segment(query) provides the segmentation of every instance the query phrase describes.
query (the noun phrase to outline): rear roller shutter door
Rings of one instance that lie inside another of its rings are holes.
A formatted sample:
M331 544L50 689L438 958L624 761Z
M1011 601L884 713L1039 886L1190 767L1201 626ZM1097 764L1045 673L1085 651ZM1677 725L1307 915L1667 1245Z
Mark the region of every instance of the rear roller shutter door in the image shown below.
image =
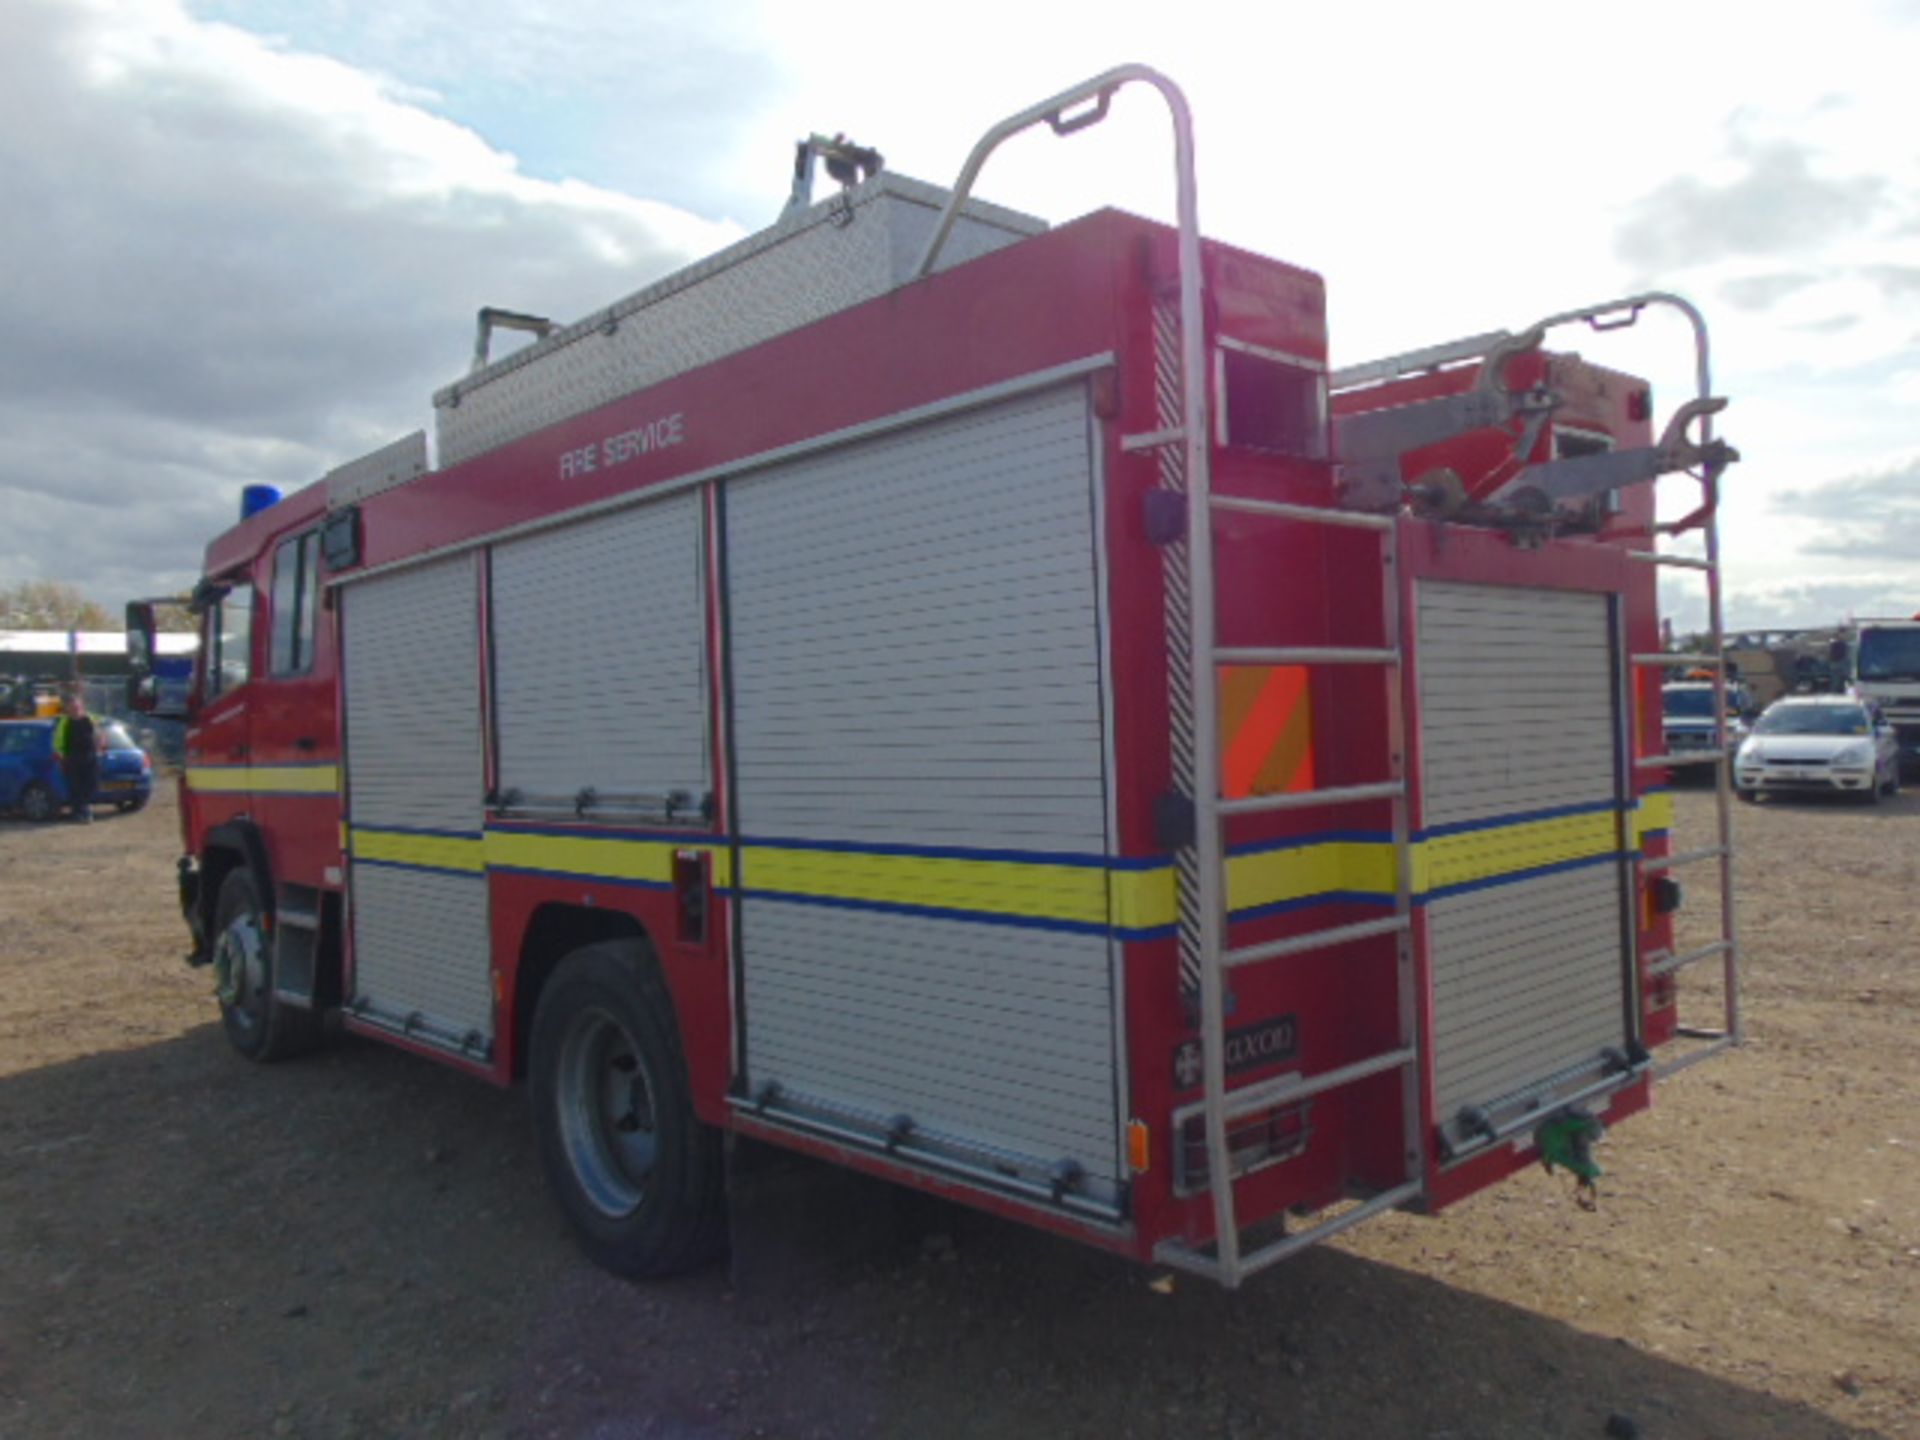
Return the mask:
M1461 1112L1554 1093L1588 1078L1627 1043L1627 957L1619 850L1618 683L1609 598L1589 593L1425 582L1418 589L1418 652L1424 841L1429 853L1486 854L1475 879L1439 886L1426 908L1434 993L1435 1119L1455 1146L1472 1139ZM1545 1083L1563 1074L1576 1077L1560 1087Z

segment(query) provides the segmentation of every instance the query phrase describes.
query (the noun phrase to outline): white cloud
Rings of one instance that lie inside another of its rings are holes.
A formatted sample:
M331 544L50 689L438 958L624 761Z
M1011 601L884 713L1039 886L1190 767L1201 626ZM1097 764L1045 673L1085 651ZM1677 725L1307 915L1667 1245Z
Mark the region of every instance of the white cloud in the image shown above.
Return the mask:
M1751 4L1732 23L1718 7L1623 0L1605 14L1530 4L1261 7L1197 0L1179 9L1129 0L1087 10L996 1L918 16L908 36L896 4L851 0L830 10L744 0L551 0L486 7L402 0L374 9L334 0L15 0L0 66L0 265L35 282L0 294L0 495L35 499L33 529L0 536L0 579L60 571L78 543L50 504L93 504L100 567L188 569L208 528L198 503L225 512L239 478L298 479L425 420L428 392L458 373L478 303L575 316L734 235L694 213L765 223L778 211L793 139L810 131L845 129L907 173L946 183L986 125L1120 59L1146 60L1184 84L1195 107L1205 228L1222 238L1324 273L1338 362L1483 330L1650 285L1690 294L1714 320L1718 384L1735 399L1722 428L1748 457L1726 480L1729 609L1817 622L1859 565L1818 549L1840 537L1830 516L1783 516L1776 495L1906 465L1916 448L1909 407L1920 372L1920 155L1911 142L1916 16L1869 0L1827 0L1813 25L1802 7ZM983 177L982 194L1058 221L1110 203L1165 218L1171 208L1165 114L1145 92L1128 92L1106 125L1064 141L1041 133L1013 142ZM1649 375L1666 404L1687 392L1691 365L1683 327L1656 319L1623 337L1560 336L1594 360ZM173 497L131 526L98 498L132 484ZM1874 584L1920 593L1920 561L1880 558Z
M0 581L39 575L78 582L101 599L181 583L196 570L204 541L226 523L240 483L258 479L295 484L427 420L432 389L459 375L481 302L574 317L737 237L737 228L582 183L535 180L478 135L422 108L386 82L325 57L278 48L233 27L192 20L171 0L79 4L32 0L10 10L9 43L0 54L0 173L9 201L0 229L0 271L30 280L0 296L0 501L10 520L0 544Z

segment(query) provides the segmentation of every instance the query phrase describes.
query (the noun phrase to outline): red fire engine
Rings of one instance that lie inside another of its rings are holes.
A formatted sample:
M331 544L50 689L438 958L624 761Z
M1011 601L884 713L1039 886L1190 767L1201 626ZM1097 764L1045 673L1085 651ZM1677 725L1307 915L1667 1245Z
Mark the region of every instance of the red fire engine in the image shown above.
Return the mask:
M208 547L183 805L182 904L236 1049L272 1061L314 1044L325 1018L504 1085L526 1080L553 1188L590 1254L620 1272L662 1274L709 1256L723 1240L727 1136L771 1142L1226 1284L1389 1207L1433 1212L1543 1157L1589 1179L1599 1126L1646 1107L1654 1078L1737 1040L1724 787L1718 845L1671 853L1657 680L1678 663L1658 642L1656 566L1701 569L1718 626L1714 499L1730 450L1711 437L1704 328L1686 302L1650 295L1342 372L1329 372L1320 278L1199 236L1186 103L1156 72L1124 66L1009 119L981 140L952 192L900 178L843 141L803 146L794 202L776 226L571 326L484 310L474 371L436 396L437 461L417 433L248 516ZM1175 121L1178 224L1102 211L1057 228L970 198L981 163L1004 137L1044 122L1063 134L1095 121L1129 82L1157 89ZM1646 385L1541 346L1555 325L1613 326L1669 302L1695 323L1701 388L1656 438ZM1720 860L1722 938L1676 952L1672 868ZM1675 972L1719 957L1725 1027L1676 1033ZM1701 503L1676 526L1655 523L1654 479L1692 471ZM1702 530L1705 560L1659 553L1660 536ZM536 342L491 361L491 330L532 328ZM844 189L808 203L817 153Z

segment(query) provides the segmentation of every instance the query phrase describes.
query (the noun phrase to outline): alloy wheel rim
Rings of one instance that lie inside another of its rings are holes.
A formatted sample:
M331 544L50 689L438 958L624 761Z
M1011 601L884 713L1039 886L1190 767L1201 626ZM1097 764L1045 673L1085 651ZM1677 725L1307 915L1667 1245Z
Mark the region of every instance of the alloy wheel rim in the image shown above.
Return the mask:
M658 1146L654 1086L641 1052L625 1024L603 1009L591 1009L576 1016L562 1042L555 1099L563 1151L583 1194L595 1209L612 1220L632 1215L642 1205L656 1163Z

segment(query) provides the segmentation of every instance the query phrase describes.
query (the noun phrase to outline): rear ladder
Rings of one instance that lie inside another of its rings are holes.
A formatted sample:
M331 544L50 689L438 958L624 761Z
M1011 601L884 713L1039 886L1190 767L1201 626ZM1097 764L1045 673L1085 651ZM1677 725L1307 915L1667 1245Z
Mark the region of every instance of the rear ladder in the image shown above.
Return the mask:
M1169 626L1170 675L1185 678L1192 706L1175 720L1175 780L1193 800L1196 838L1178 851L1182 975L1196 983L1201 998L1202 1104L1216 1235L1214 1253L1170 1241L1156 1248L1158 1260L1232 1285L1290 1253L1420 1194L1417 1042L1410 937L1410 842L1404 758L1395 519L1388 516L1212 495L1210 481L1211 425L1191 118L1185 97L1175 84L1145 66L1112 69L1003 121L986 133L971 152L915 269L929 275L986 159L1006 138L1043 123L1063 137L1104 119L1115 90L1138 81L1156 88L1169 107L1175 141L1178 295L1173 314L1155 316L1159 369L1178 383L1162 390L1158 430L1122 439L1126 450L1158 452L1165 487L1186 494L1185 540L1167 546L1168 592L1182 618ZM1243 1255L1234 1205L1227 1126L1235 1118L1263 1108L1311 1098L1397 1068L1404 1078L1408 1179L1334 1218ZM1232 664L1375 665L1386 667L1392 728L1389 777L1379 783L1228 801L1219 794L1217 665ZM1212 519L1225 509L1276 519L1372 529L1382 537L1388 634L1379 648L1285 647L1223 650L1216 646ZM1226 892L1223 826L1229 816L1310 805L1348 805L1391 798L1398 882L1392 919L1343 926L1233 951L1225 950ZM1222 979L1226 971L1389 933L1398 936L1400 1044L1391 1050L1319 1075L1227 1090Z
M1719 938L1686 951L1664 951L1647 955L1646 975L1657 979L1717 957L1722 967L1722 1024L1717 1028L1680 1027L1680 1037L1706 1042L1654 1067L1655 1079L1671 1075L1740 1042L1742 1036L1733 894L1732 761L1724 741L1728 732L1727 681L1717 514L1720 473L1738 454L1714 441L1711 419L1725 404L1712 393L1709 342L1704 318L1687 299L1663 292L1651 292L1555 314L1520 332L1495 331L1344 369L1332 377L1335 390L1371 385L1470 360L1482 361L1482 381L1492 379L1493 361L1539 344L1553 328L1580 323L1600 332L1632 326L1650 306L1678 309L1691 328L1694 342L1696 395L1680 408L1659 444L1649 450L1640 467L1655 484L1683 457L1702 490L1698 506L1680 519L1654 528L1649 549L1630 552L1639 562L1701 574L1708 608L1708 644L1705 653L1651 652L1630 656L1634 672L1700 667L1712 672L1717 744L1704 754L1689 752L1635 754L1634 765L1641 772L1713 764L1716 782L1716 841L1711 845L1647 860L1636 845L1633 859L1643 877L1709 861L1718 861ZM1704 554L1697 556L1659 549L1658 539L1700 529ZM1448 398L1462 425L1484 423L1484 413L1467 408L1471 396ZM1688 436L1697 424L1697 442Z
M1215 1226L1212 1250L1179 1241L1164 1241L1154 1252L1160 1262L1236 1286L1246 1277L1376 1214L1414 1201L1424 1192L1419 1043L1411 927L1411 822L1407 781L1397 517L1213 494L1205 471L1189 479L1190 600L1186 641L1194 708L1191 776L1183 777L1193 801L1194 845L1180 854L1182 979L1198 988L1204 1081L1201 1101ZM1379 538L1385 633L1378 648L1290 647L1219 647L1215 642L1217 599L1212 570L1213 517L1223 512L1256 516L1276 522L1368 529ZM1250 1113L1308 1099L1392 1071L1401 1075L1403 1179L1316 1223L1244 1250L1236 1211L1229 1141L1232 1122ZM1220 795L1216 677L1220 666L1234 665L1363 666L1381 669L1389 727L1381 781L1229 800ZM1344 807L1389 800L1396 883L1391 917L1329 927L1259 944L1229 947L1224 825L1236 816L1310 807ZM1397 1044L1392 1048L1316 1075L1290 1076L1229 1090L1224 1079L1224 975L1243 967L1280 961L1385 935L1394 936L1397 970Z

